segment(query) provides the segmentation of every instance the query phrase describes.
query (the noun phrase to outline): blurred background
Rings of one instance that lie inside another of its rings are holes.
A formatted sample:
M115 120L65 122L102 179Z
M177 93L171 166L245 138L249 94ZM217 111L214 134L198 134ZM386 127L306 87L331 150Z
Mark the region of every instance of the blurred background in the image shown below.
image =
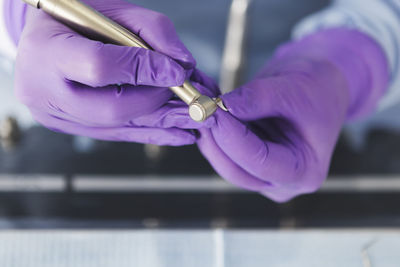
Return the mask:
M190 246L201 260L193 262L189 259L178 257L187 266L262 266L263 259L268 258L273 266L310 266L310 257L322 260L327 265L340 262L345 266L369 266L368 247L373 246L383 266L399 266L391 265L396 254L393 249L400 248L399 236L396 229L400 224L400 108L396 106L378 113L369 119L346 126L335 151L328 180L317 194L301 196L285 204L277 204L257 194L243 191L228 184L219 178L195 146L175 147L161 147L129 143L103 142L51 132L32 121L28 111L13 97L13 62L4 57L0 61L0 134L1 138L0 159L0 229L8 230L0 236L0 244L10 244L7 251L0 249L0 258L19 258L12 248L25 241L37 240L25 249L27 254L34 253L35 244L47 245L55 240L62 241L70 256L94 252L83 243L68 243L69 238L96 241L100 243L142 247L130 256L145 255L147 260L153 255L169 257ZM329 0L254 0L249 6L245 0L233 7L230 0L172 1L138 0L133 2L168 15L173 21L181 38L198 61L198 67L220 82L223 88L233 87L251 78L280 44L289 40L293 26L306 16L328 5ZM95 235L85 231L65 236L62 232L50 232L58 229L87 229L142 230L130 232L99 232ZM283 261L285 254L271 254L268 249L285 250L290 243L305 249ZM46 229L43 235L36 232L14 238L17 229ZM234 57L240 63L233 71L226 64ZM166 259L162 264L153 260L143 266L169 266ZM244 248L245 240L253 242L259 249ZM313 249L317 243L323 248L320 253L311 253L307 248ZM114 266L132 266L126 258ZM230 40L243 40L235 47ZM48 266L55 266L47 257ZM247 256L247 261L239 260Z

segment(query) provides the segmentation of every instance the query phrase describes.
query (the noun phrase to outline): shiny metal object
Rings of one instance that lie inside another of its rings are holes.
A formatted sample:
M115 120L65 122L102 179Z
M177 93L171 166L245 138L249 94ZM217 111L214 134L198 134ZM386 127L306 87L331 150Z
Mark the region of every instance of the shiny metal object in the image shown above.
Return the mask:
M218 106L219 107L224 111L228 112L229 111L227 107L225 105L220 97L212 99L215 101L213 102L216 102Z
M41 0L24 0L26 3L37 8L38 8L39 2Z
M229 16L226 36L223 56L220 77L220 86L222 93L227 93L233 90L240 85L242 77L243 68L245 61L245 53L248 18L249 8L252 0L232 0Z
M27 3L46 12L61 22L69 26L84 35L97 40L118 45L138 47L148 49L152 48L140 38L130 31L78 0L22 0ZM206 96L202 96L194 86L188 80L183 85L169 88L180 98L189 105L190 115L193 120L198 121L203 121L213 114L216 110L218 106L212 99Z
M210 101L211 97L210 99L208 96L200 96L197 100L196 102L189 106L189 111L190 117L196 121L203 121L210 116L216 111L218 107L214 101Z

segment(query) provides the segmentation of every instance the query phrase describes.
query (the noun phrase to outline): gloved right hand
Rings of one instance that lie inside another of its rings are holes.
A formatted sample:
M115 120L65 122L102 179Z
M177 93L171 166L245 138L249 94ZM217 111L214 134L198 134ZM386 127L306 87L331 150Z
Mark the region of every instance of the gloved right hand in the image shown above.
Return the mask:
M15 86L17 98L29 108L33 116L38 122L51 129L66 133L87 136L99 139L148 143L163 145L182 145L195 143L195 137L191 131L184 129L193 129L203 126L190 120L187 114L187 106L181 101L170 99L174 96L167 87L181 85L195 66L195 60L179 39L170 20L163 15L120 0L99 1L85 0L87 4L136 33L158 52L151 51L140 48L128 47L106 44L83 37L42 12L29 7L26 13L26 22L19 40L15 77ZM23 17L17 18L12 20L23 20ZM202 76L197 71L194 76ZM19 35L12 32L12 36Z
M249 190L256 191L278 202L286 201L300 194L313 192L319 188L327 175L332 154L343 123L348 120L358 118L372 112L388 87L389 75L388 62L380 46L369 36L355 30L339 28L319 31L300 40L283 45L266 65L252 80L230 93L220 96L230 113L219 110L215 113L216 123L210 129L204 128L199 130L201 135L198 144L201 151L220 175L234 184Z

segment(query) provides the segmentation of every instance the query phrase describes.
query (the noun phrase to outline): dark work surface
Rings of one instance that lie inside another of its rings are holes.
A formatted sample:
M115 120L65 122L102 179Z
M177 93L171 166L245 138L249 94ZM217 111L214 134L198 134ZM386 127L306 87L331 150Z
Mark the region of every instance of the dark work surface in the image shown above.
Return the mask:
M35 173L44 174L48 173L67 174L158 174L166 175L171 174L209 174L214 172L207 162L200 154L196 146L172 147L163 147L161 156L156 160L151 160L144 154L144 145L133 143L123 143L99 141L95 141L93 146L89 151L81 152L74 144L74 137L63 134L55 133L41 127L33 127L24 133L21 141L15 149L8 151L0 150L0 173Z
M132 143L123 143L96 141L91 149L85 152L81 152L75 148L74 141L72 136L52 132L41 127L33 127L24 133L21 142L12 150L6 151L0 148L0 173L11 174L9 173L68 174L157 174L162 175L187 174L188 176L214 174L213 169L203 157L195 145L180 147L163 147L161 155L157 160L152 160L145 155L143 145ZM384 130L375 129L368 134L365 145L362 150L354 151L343 136L339 141L332 159L331 175L346 174L395 174L400 173L400 133Z
M0 227L5 228L134 228L148 227L175 228L206 228L220 226L230 228L313 228L360 227L400 227L400 195L395 193L379 194L315 194L300 197L287 204L277 204L255 194L77 194L73 193L55 194L11 194L0 194Z
M251 193L230 194L194 193L79 193L69 191L58 193L0 193L0 228L139 228L151 226L166 228L208 228L222 223L222 227L239 228L278 228L295 227L299 228L324 227L399 227L400 223L400 193L320 193L299 197L286 204L277 204L261 196ZM89 151L81 152L75 149L73 137L67 135L55 133L41 127L34 127L25 132L18 147L9 151L0 150L0 173L38 174L53 173L71 176L75 174L89 174L98 175L105 174L122 175L149 174L164 175L167 179L175 174L181 176L186 174L188 178L200 175L205 178L214 172L195 146L177 147L165 147L161 157L157 160L151 160L145 155L143 145L138 144L105 142L97 141ZM343 137L340 141L334 154L331 171L332 174L368 174L399 173L400 169L400 134L381 130L375 130L369 133L364 149L357 151L352 150Z
M330 174L334 175L348 174L361 175L369 175L396 174L400 173L400 133L397 131L393 131L385 129L374 129L369 131L366 138L365 144L361 149L355 150L352 148L344 137L340 139L333 155Z

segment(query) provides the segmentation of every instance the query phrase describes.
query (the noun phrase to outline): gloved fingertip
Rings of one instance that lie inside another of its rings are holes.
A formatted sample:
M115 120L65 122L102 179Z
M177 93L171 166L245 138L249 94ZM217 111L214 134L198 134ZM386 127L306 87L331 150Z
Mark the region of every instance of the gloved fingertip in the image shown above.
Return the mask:
M164 124L163 126L176 127L183 129L196 129L207 128L211 128L216 124L216 120L213 116L209 118L203 122L197 122L192 119L186 115L176 115L171 121L166 124L166 123L165 122L168 120L164 120Z
M242 98L241 94L237 92L233 93L229 93L225 94L220 97L225 106L230 114L234 115L236 117L240 117L244 114L247 114L251 108L252 107L245 104L244 105L245 100L246 99Z
M151 132L150 130L148 136L143 137L139 141L143 143L159 145L160 146L176 146L191 145L195 143L197 139L193 133L189 131L178 129L160 129L156 129L155 131ZM137 132L132 133L132 141L137 143ZM124 140L130 140L125 138Z
M197 64L197 63L193 56L189 53L189 54L183 56L183 58L179 59L180 64L181 62L182 67L188 70L194 69Z
M134 67L136 71L136 75L132 75L136 80L136 85L141 85L161 87L166 87L179 86L183 84L187 76L187 72L181 65L171 58L153 51L148 51L140 50L141 56L136 56Z
M215 116L211 116L202 123L202 126L206 128L211 128L216 125L217 122Z
M233 94L229 93L227 93L222 95L221 94L220 98L224 104L224 105L230 112L232 109L233 106L234 108L236 100Z
M197 63L193 56L187 49L183 48L177 48L173 53L169 53L168 56L169 56L178 62L184 69L189 70L194 69Z
M210 128L214 127L216 124L216 117L212 116L208 118L204 121L203 122L199 122L195 121L188 116L188 114L182 114L180 113L176 114L170 113L172 114L169 114L168 118L164 118L163 125L161 126L166 127L166 126L171 127L175 127L183 129L193 129Z
M177 146L190 145L191 145L195 143L197 139L195 135L189 132L183 132L179 138L169 140L169 142L163 145Z
M216 122L215 126L211 128L212 132L219 136L223 137L224 141L228 141L228 143L231 138L236 139L247 138L248 134L249 134L249 130L241 121L234 117L229 113L222 110L218 110L215 114Z
M178 86L182 85L185 81L186 80L187 72L183 67L174 60L170 58L168 58L168 64L166 65L166 69L169 69L169 73L165 73L165 79L170 79L171 84L167 85L164 85L169 87L172 86ZM169 67L168 65L169 63Z
M296 196L294 195L296 194L289 194L286 192L282 192L280 191L276 192L267 187L266 190L260 190L260 194L278 203L284 203L289 201Z

